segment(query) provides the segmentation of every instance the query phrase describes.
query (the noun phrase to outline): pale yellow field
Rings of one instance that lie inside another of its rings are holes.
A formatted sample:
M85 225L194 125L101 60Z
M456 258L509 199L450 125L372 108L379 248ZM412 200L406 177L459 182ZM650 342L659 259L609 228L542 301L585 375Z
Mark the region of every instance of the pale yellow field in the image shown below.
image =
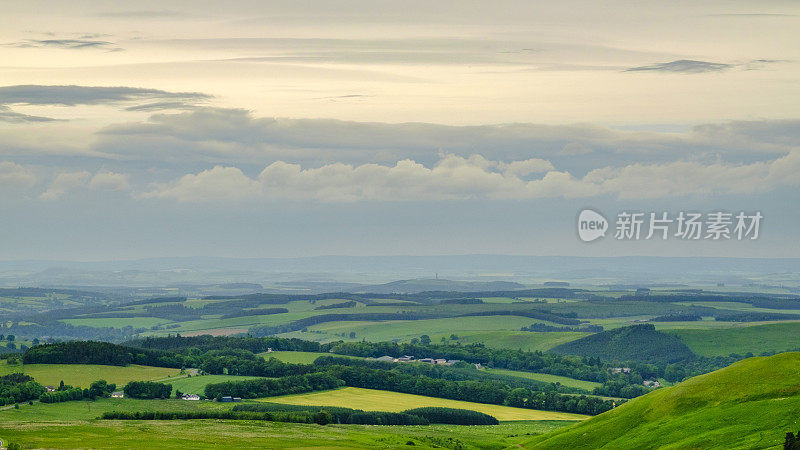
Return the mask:
M493 416L501 421L542 420L583 420L589 416L559 412L535 410L436 398L395 392L349 387L334 390L265 398L259 400L271 402L298 405L329 406L345 407L370 411L381 411L398 412L413 408L430 406L466 409L482 412Z

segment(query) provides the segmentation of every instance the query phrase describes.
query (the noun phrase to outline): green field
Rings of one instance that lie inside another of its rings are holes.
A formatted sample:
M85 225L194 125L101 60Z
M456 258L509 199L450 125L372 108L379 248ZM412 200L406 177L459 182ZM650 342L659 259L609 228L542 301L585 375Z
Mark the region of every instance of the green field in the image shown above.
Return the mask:
M329 449L364 448L408 448L407 443L412 440L415 448L501 449L519 444L533 435L548 432L573 423L568 421L505 422L495 426L463 426L447 425L413 426L314 425L248 421L197 420L189 421L104 421L95 419L105 412L125 410L132 411L174 411L223 410L231 408L230 404L207 401L102 399L97 401L79 401L51 404L21 405L19 410L11 409L0 411L0 437L3 441L20 443L25 448L164 448L240 448L306 448Z
M70 364L55 364L9 365L4 361L0 361L0 375L11 373L21 372L33 377L38 382L44 385L51 385L56 386L63 380L65 384L83 387L87 387L94 381L102 379L120 386L130 381L140 381L164 379L168 377L174 377L179 375L179 369L175 369L135 365L125 366L92 365Z
M339 406L367 410L376 410L398 412L413 408L431 406L466 409L482 412L493 416L502 421L529 420L581 420L587 417L582 415L551 411L542 411L496 405L476 403L422 396L386 391L348 387L340 389L267 398L268 402L301 405L326 406Z
M642 397L636 398L613 410L571 427L531 440L527 445L532 448L579 449L607 448L624 449L663 448L767 448L780 446L787 431L797 431L800 426L800 354L795 352L747 359L715 372L695 377L672 387L656 390Z
M742 355L751 352L756 355L765 352L774 352L800 349L800 321L749 326L738 326L733 328L714 330L662 330L678 336L694 353L703 356L724 356L734 353Z
M278 351L268 352L258 354L266 359L275 358L284 362L302 364L312 364L319 356L331 356L331 353L311 352Z
M583 389L591 392L594 388L603 385L600 383L581 380L555 375L539 373L535 373L503 369L491 368L493 369L486 369L486 373L492 373L502 375L506 375L529 379L551 383L559 383L564 386Z
M489 331L486 332L458 333L459 341L464 344L475 343L482 343L488 347L497 348L501 348L518 349L528 351L545 351L560 344L578 339L587 335L589 333L575 332L534 332L512 331Z
M383 341L407 342L424 334L429 335L434 343L439 343L443 337L448 343L451 334L456 334L462 344L480 342L492 347L531 350L546 350L562 343L583 337L587 333L573 332L558 332L536 333L519 331L521 327L543 321L519 316L495 316L477 317L473 316L450 318L407 321L359 322L342 321L325 323L309 327L307 332L298 331L279 335L283 337L291 337L322 342L341 340L350 341L359 341L363 339L374 342ZM350 338L350 332L355 332L355 338Z
M179 390L183 393L195 394L200 395L204 395L205 385L230 381L241 381L260 378L261 377L247 376L219 375L199 375L197 376L178 378L174 380L165 381L173 386L174 390Z
M119 318L110 317L108 318L85 318L63 319L62 322L75 326L105 327L122 328L128 326L135 328L147 328L173 322L170 320L161 318L147 317Z
M477 331L509 330L516 331L535 322L542 322L530 318L515 316L490 316L486 317L463 317L436 319L401 321L364 322L332 322L311 326L308 330L336 335L343 333L348 334L352 331L356 333L356 339L365 339L372 341L410 340L423 334L427 334L433 338L448 337L453 333L466 333Z

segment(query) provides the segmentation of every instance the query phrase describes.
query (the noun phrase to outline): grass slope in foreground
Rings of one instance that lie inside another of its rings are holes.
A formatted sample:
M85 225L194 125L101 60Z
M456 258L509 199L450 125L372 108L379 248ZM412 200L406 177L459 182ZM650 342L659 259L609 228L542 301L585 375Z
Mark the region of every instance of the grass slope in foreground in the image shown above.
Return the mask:
M800 426L800 353L794 352L772 356L746 359L721 370L692 378L675 386L657 390L577 425L535 438L526 444L532 448L608 448L623 449L668 448L767 448L781 445L788 430L796 431Z
M360 448L403 448L426 449L432 448L501 449L523 442L533 434L549 432L571 423L564 421L506 422L493 426L468 426L446 425L410 426L317 425L235 420L205 420L137 421L95 420L99 416L108 411L196 411L231 409L231 403L193 402L174 400L101 399L95 402L79 401L51 404L20 405L20 409L0 410L0 438L5 442L21 443L25 448L93 448L116 449L145 448L270 448L274 449L295 448L341 449ZM408 441L415 442L413 447L407 446Z
M372 411L376 410L394 412L400 412L408 409L431 406L444 407L477 411L491 415L501 421L534 420L582 420L589 416L561 412L536 410L437 398L417 395L378 390L349 387L334 390L265 398L267 402L297 405L326 406L338 406Z

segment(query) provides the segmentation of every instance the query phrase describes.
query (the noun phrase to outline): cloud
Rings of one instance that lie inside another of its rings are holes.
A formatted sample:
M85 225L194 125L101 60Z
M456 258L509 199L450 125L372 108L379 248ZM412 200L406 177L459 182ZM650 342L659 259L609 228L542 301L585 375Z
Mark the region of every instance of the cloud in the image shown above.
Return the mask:
M196 92L171 92L155 89L150 89L126 87L110 87L63 85L56 86L36 85L16 85L0 87L0 103L9 104L44 105L58 105L69 106L84 105L107 104L158 99L177 99L187 102L195 102L209 99L211 96Z
M795 175L800 169L800 150L772 161L738 165L717 163L705 165L697 162L679 161L662 164L632 164L621 167L608 167L592 170L582 177L576 177L568 172L555 170L549 162L541 160L514 161L509 163L489 160L478 154L466 158L446 153L430 168L408 158L393 165L365 164L356 166L336 162L315 168L306 168L281 161L270 164L255 178L248 177L239 168L218 166L196 174L188 174L171 183L159 184L140 197L170 199L186 202L259 199L312 200L327 202L384 201L390 202L489 199L584 198L607 195L622 199L641 199L718 194L753 194L767 192L782 186L798 186L800 181ZM543 170L547 172L540 178L528 179L525 175Z
M97 17L108 18L131 19L145 19L168 18L176 18L192 16L192 14L169 10L133 10L131 11L127 11L105 12L97 14Z
M48 187L40 196L41 199L46 200L56 200L60 198L73 188L85 186L91 175L88 171L80 171L78 172L68 172L58 174L53 181Z
M110 172L99 172L93 176L88 186L93 189L117 191L128 190L130 189L129 176L125 174Z
M111 42L92 39L44 39L40 40L27 40L3 44L8 47L25 48L54 48L75 50L88 49L102 49L110 51L119 51L124 50Z
M518 161L514 161L510 163L498 163L498 166L504 174L514 176L525 176L536 173L542 173L555 170L553 164L549 161L537 158L532 158L526 160Z
M4 191L9 190L28 189L34 186L37 182L37 178L34 173L22 166L10 161L0 162L0 186Z
M631 161L631 155L639 162L665 162L683 158L690 159L717 158L720 154L733 161L750 161L761 152L783 154L794 149L800 141L800 121L792 120L739 121L700 125L683 132L629 131L587 124L550 125L523 123L459 126L424 123L394 123L360 122L324 119L258 118L242 109L196 107L190 111L153 114L148 121L112 125L100 130L93 148L95 152L132 158L179 162L190 160L229 165L233 163L264 164L280 159L298 162L325 163L334 160L356 164L366 162L392 162L409 157L419 162L432 163L439 151L462 155L481 154L491 159L518 160L540 158L590 169L624 160Z
M127 111L132 111L151 112L169 110L191 110L197 108L194 104L183 102L156 102L146 104L130 106L124 109Z
M217 166L211 169L203 171L197 174L187 174L175 182L168 185L160 185L154 190L141 195L145 198L172 198L183 201L240 200L257 196L259 192L259 183L249 178L238 168Z
M47 117L28 115L15 112L6 106L0 104L0 122L17 123L44 122L50 122L57 121L57 119Z
M640 71L668 72L675 73L696 73L719 72L736 67L731 64L717 63L693 60L677 60L672 62L654 64L645 66L632 67L625 70L629 72Z

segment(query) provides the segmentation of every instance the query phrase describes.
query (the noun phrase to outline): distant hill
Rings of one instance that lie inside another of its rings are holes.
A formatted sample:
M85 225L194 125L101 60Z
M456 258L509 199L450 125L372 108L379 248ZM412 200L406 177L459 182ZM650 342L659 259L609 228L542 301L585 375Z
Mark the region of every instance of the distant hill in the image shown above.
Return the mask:
M600 358L611 361L633 361L647 363L669 363L689 359L695 356L685 344L675 336L657 331L653 324L642 324L605 331L554 347L550 351L556 353Z
M466 281L457 281L441 279L414 279L410 280L403 280L382 284L361 286L355 293L375 293L379 294L400 293L414 293L434 291L448 291L469 292L492 291L508 291L525 289L524 285L515 282L499 281L480 282Z
M787 431L798 432L800 424L800 353L794 352L767 357L748 358L718 371L692 378L673 387L659 389L642 397L636 398L617 408L570 427L537 437L527 443L527 448L580 449L609 448L620 449L667 448L765 448L780 447Z

